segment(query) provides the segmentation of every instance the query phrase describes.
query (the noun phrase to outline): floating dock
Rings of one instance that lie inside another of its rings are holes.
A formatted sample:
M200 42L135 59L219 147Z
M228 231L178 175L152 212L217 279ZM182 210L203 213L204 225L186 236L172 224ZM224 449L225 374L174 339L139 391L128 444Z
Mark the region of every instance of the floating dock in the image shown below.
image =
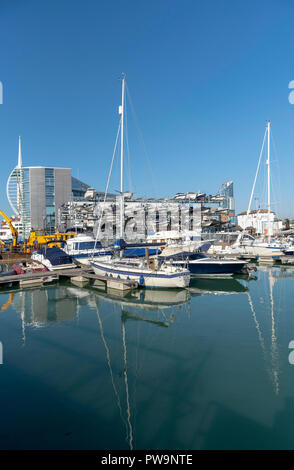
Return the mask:
M129 290L138 288L138 284L136 281L104 277L104 276L94 274L92 270L83 268L75 268L73 269L64 269L55 271L37 272L4 276L0 276L0 286L7 287L7 283L11 286L28 287L32 287L37 285L41 285L49 278L53 277L58 280L65 279L70 279L73 283L82 285L93 281L95 287L105 288L107 287L120 290Z

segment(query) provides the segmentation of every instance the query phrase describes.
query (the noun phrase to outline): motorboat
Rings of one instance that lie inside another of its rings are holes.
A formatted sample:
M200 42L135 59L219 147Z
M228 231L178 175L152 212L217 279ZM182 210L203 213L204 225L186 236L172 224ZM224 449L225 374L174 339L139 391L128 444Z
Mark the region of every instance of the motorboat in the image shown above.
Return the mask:
M62 248L66 254L70 256L73 260L81 264L90 265L90 261L99 258L99 260L109 260L113 252L107 248L103 248L103 247L100 241L96 241L92 236L80 234L73 238L67 240L65 244Z
M34 261L25 261L23 262L19 262L12 265L13 271L14 269L15 274L23 274L35 272L47 272L48 268L42 264L38 262Z
M30 275L31 273L44 272L49 272L49 269L45 266L38 262L34 261L25 261L23 262L14 263L12 266L16 275ZM50 275L46 276L42 276L42 282L45 283L49 283L57 280L59 278L55 275Z
M40 263L46 267L50 271L54 271L63 269L76 268L77 264L73 262L73 258L66 253L61 249L57 247L50 248L46 247L32 253L31 259Z
M178 200L185 200L186 198L186 194L182 193L177 193L173 198L173 199Z
M170 261L173 265L180 266L187 266L192 276L205 277L221 277L232 276L235 274L243 272L249 262L242 260L238 260L226 258L220 259L209 257L204 252L179 252L169 256L163 256L166 261Z

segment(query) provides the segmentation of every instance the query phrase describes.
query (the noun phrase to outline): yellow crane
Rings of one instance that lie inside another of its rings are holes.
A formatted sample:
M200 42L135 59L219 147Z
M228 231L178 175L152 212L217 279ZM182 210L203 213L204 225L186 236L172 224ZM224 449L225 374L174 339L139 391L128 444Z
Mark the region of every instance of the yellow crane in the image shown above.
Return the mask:
M24 245L24 252L30 252L34 248L38 248L38 247L46 244L51 243L51 245L60 247L62 242L67 240L76 236L76 232L69 232L65 233L61 232L56 232L50 235L46 234L45 230L33 230L29 237Z
M0 209L0 214L6 221L7 222L10 229L13 237L13 241L12 246L15 247L17 246L18 240L18 232L14 226L13 227L12 220L1 210Z

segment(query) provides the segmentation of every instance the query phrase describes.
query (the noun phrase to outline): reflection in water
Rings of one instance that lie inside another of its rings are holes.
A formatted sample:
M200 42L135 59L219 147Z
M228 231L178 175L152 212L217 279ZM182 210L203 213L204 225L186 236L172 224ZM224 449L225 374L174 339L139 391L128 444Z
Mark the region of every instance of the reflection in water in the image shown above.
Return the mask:
M14 292L11 292L9 295L9 297L7 301L1 306L3 307L0 307L0 312L4 312L13 302L14 296L15 295Z
M161 308L162 309L170 308L172 306L181 306L190 301L190 292L186 289L175 289L163 290L141 289L126 291L121 291L113 289L108 289L107 292L99 292L99 296L112 303L118 303L127 306L131 306L145 310L149 310Z
M220 295L231 294L236 294L243 293L248 291L248 287L244 286L241 282L236 279L232 278L208 279L200 278L196 280L192 278L189 289L190 294L197 294L201 295L208 294Z
M279 379L279 354L277 342L274 301L273 290L275 283L281 276L274 276L275 271L270 266L264 266L259 270L264 272L265 278L268 278L269 292L269 299L271 323L271 345L269 351L267 350L264 337L262 333L260 324L257 318L256 310L255 310L252 298L248 290L248 299L250 308L253 316L253 320L257 331L259 342L261 346L266 364L267 371L273 384L275 394L278 395L280 390ZM259 299L263 302L263 296ZM293 273L291 277L294 277Z
M161 327L168 327L174 320L175 313L174 310L182 307L187 303L190 298L189 293L185 290L178 291L174 290L165 291L165 290L158 291L154 290L146 290L142 291L131 291L124 295L117 291L111 293L111 295L104 293L97 293L96 298L96 309L101 338L105 349L106 356L110 377L121 419L125 426L126 430L126 440L130 450L134 450L134 431L132 421L133 417L132 415L128 375L128 360L127 351L126 328L127 320L143 321ZM123 376L125 396L125 412L122 408L122 402L114 378L113 369L111 363L111 356L109 347L104 333L103 324L99 310L99 300L110 301L120 306L121 316L121 337L123 353ZM125 309L133 307L137 308L140 307L140 314L131 312ZM156 311L157 318L150 317L151 312ZM169 308L171 311L169 316L164 310ZM148 315L143 315L144 307Z
M71 327L59 325L59 340L67 345L66 354L75 350L74 361L68 363L69 398L74 389L73 398L89 404L91 418L98 416L94 429L110 417L116 425L117 443L126 438L127 447L132 450L140 443L172 442L175 448L182 442L194 442L200 447L213 447L215 442L228 441L236 436L236 447L240 444L246 412L254 425L260 420L273 422L274 414L282 402L285 383L281 382L282 372L279 349L282 343L277 315L277 297L280 279L294 277L294 271L264 266L258 271L258 280L240 279L195 279L188 290L138 290L123 292L110 290L105 292L93 287L81 288L70 285L49 286L13 292L7 291L0 311L5 311L10 305L16 309L22 321L24 341L26 328L44 327L63 322L77 322L73 325L74 335L78 334L78 340L83 339L83 349L80 356L70 334ZM52 328L46 345L50 355L55 347L55 332ZM106 399L99 404L95 386ZM233 418L239 431L230 435ZM39 347L40 338L34 335L34 348ZM148 412L150 419L148 432L145 418ZM60 348L59 353L62 366L64 350ZM240 373L240 363L246 366L246 371ZM77 328L79 316L85 321ZM258 416L259 406L266 417ZM260 394L264 403L256 405ZM191 305L195 316L188 315ZM179 431L170 431L174 424ZM210 307L212 315L205 315ZM43 330L42 341L47 339ZM62 394L66 388L63 381ZM29 355L31 348L25 348ZM111 307L116 315L111 315ZM234 401L230 398L234 392Z
M74 319L76 315L77 299L65 288L61 287L57 289L53 288L43 288L31 290L23 290L19 292L14 301L14 306L20 315L25 326L33 325L34 326L41 326L53 322L69 321Z
M98 305L97 303L96 311L99 324L101 338L106 352L106 358L110 374L111 381L116 398L118 407L119 408L120 416L123 422L126 426L126 431L128 435L127 426L123 414L122 407L118 390L115 383L114 376L111 363L110 354L110 350L107 343L104 333L103 325L101 317L99 311Z

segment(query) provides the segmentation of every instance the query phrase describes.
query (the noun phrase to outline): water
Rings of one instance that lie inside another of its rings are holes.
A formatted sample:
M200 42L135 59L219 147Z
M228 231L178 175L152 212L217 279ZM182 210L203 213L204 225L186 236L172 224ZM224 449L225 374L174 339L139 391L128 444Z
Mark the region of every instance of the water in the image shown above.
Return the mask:
M0 339L3 349L3 363L0 367L0 449L282 449L294 449L294 374L289 345L294 336L294 320L293 299L294 269L266 267L257 271L256 279L194 280L190 289L176 292L134 291L122 299L118 293L107 295L93 288L84 289L68 284L0 293Z

